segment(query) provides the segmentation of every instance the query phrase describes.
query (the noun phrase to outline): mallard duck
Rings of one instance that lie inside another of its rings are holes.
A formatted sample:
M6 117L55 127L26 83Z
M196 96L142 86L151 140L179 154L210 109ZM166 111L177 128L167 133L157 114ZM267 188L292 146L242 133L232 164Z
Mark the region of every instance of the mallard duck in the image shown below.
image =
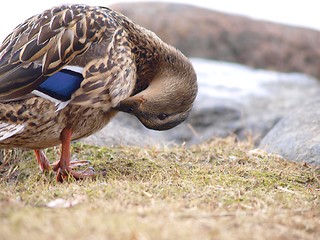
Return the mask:
M187 58L179 51L160 40L154 33L135 24L125 16L108 8L83 5L63 5L45 11L28 19L13 30L3 42L0 48L0 148L25 148L34 150L40 168L44 171L52 169L57 172L57 180L62 181L69 176L79 179L95 176L93 172L77 172L72 168L77 162L71 162L70 141L90 135L105 126L119 110L135 115L145 127L157 130L164 130L172 128L185 120L190 112L197 93L197 83L195 71ZM61 159L51 166L42 149L61 144Z

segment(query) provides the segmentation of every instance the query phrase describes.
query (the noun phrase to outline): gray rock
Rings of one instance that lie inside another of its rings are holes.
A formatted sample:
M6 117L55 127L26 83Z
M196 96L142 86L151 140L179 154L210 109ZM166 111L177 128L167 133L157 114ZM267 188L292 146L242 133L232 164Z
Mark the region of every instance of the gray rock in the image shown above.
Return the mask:
M315 100L301 105L295 109L275 125L273 129L265 136L261 142L259 147L266 150L267 152L279 154L286 159L299 162L303 162L320 165L320 97Z
M82 139L79 141L89 144L99 146L106 146L104 145L113 146L128 146L132 145L137 146L154 146L158 144L164 144L164 140L155 138L148 134L139 121L133 117L127 114L123 113L119 113L109 124L100 131L84 139Z
M157 132L144 128L138 120L126 114L120 114L113 119L111 123L98 133L82 141L102 145L137 145L141 146L159 144L180 143L185 142L192 144L200 142L216 136L222 137L232 134L244 139L247 135L253 135L256 145L278 121L295 107L319 96L320 90L319 81L302 74L285 74L252 69L237 65L226 67L225 63L194 61L199 81L199 93L188 121L171 130L163 132ZM136 22L156 32L162 39L178 48L188 56L218 59L225 61L237 62L259 68L275 69L281 71L299 71L320 77L319 58L320 53L317 47L319 43L319 31L293 27L253 20L248 18L221 13L210 10L179 4L157 3L126 3L111 6L122 12ZM155 12L158 17L154 18Z
M320 84L316 79L300 74L284 74L270 71L253 69L236 64L224 63L219 62L194 59L193 62L198 75L199 83L199 93L195 103L194 108L186 122L170 130L161 132L146 129L136 118L127 114L120 113L113 119L111 123L98 133L84 140L89 143L93 143L99 145L137 145L141 146L161 144L182 143L195 144L217 136L224 137L232 134L237 136L241 139L245 138L249 135L253 135L256 144L258 144L261 138L284 116L294 107L320 95Z

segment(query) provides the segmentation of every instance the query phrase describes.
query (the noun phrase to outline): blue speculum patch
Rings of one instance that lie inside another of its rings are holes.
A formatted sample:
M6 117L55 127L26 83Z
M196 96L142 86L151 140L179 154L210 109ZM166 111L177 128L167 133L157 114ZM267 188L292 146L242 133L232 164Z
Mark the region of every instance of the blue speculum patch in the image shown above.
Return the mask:
M58 100L62 101L66 101L70 100L72 94L79 88L82 81L83 81L83 77L82 74L66 69L64 69L59 72L58 72L51 76L40 85L36 90L37 90Z

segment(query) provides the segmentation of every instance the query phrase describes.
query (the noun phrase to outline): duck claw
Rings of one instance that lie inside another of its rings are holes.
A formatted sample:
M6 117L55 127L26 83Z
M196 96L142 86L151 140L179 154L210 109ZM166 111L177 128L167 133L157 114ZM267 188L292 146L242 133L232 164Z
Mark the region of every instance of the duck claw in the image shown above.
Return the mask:
M91 161L87 160L74 160L76 161L71 161L70 164L70 169L74 169L74 168L82 166L87 166L85 165L91 164ZM57 161L52 164L50 164L50 165L52 169L52 170L56 172L60 168L59 161Z
M71 169L63 170L59 168L57 172L57 176L56 178L58 182L60 182L67 181L70 177L76 180L82 180L92 178L90 179L95 179L95 178L97 175L92 167L88 168L88 169L80 171L75 171Z

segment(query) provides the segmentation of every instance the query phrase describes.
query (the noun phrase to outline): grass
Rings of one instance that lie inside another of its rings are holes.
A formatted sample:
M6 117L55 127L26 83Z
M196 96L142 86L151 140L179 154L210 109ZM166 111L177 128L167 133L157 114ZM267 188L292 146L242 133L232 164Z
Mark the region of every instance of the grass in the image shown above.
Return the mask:
M196 146L188 147L183 146L155 148L121 147L99 148L79 143L73 145L73 156L78 159L92 160L92 164L96 171L104 173L95 180L71 181L60 184L56 182L54 174L41 174L37 167L32 152L14 151L6 151L6 157L0 167L0 239L187 239L317 239L320 235L320 169L306 164L288 162L279 157L254 150L250 142L238 142L233 138L213 140ZM59 148L47 149L47 156L56 161Z

